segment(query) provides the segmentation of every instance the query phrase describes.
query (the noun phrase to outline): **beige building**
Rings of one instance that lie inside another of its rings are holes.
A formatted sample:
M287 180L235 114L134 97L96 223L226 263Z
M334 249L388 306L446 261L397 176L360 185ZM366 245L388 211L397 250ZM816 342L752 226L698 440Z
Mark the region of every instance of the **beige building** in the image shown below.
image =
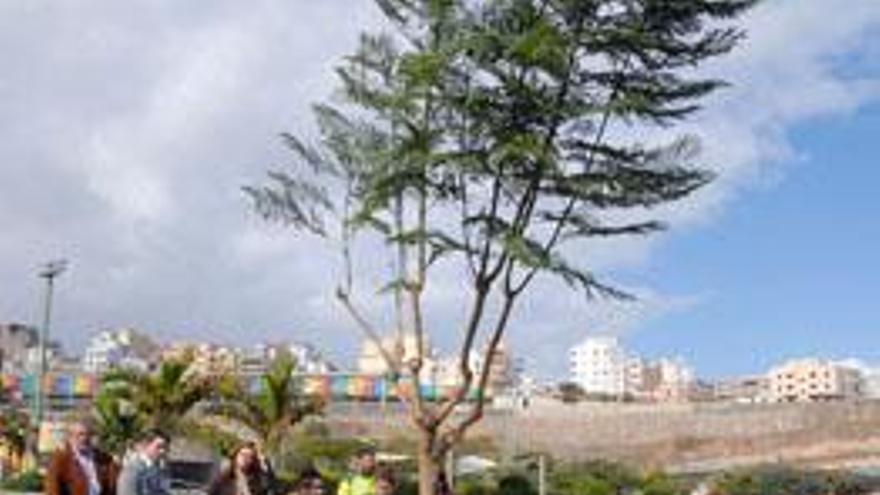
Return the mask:
M437 351L430 346L427 337L423 342L423 359L421 378L423 384L441 387L451 387L459 385L462 379L458 356L441 357ZM490 394L498 393L513 386L513 367L511 354L504 344L500 343L496 350L489 370L488 389ZM357 372L367 375L382 375L388 372L388 366L377 345L371 340L365 338L357 362ZM404 335L402 342L403 362L406 363L417 357L417 343L414 335ZM475 385L484 362L484 358L480 353L474 352L470 356L469 365L474 374ZM397 339L394 335L382 339L382 346L393 356L397 345Z
M357 369L359 373L370 375L385 375L389 370L388 365L380 349L373 340L365 339L362 346L357 362ZM407 363L418 357L418 347L415 335L405 334L399 344L396 336L389 336L382 339L382 347L393 357L402 351L402 360L405 369ZM427 336L422 343L422 379L426 380L436 375L438 363L435 354L431 349Z
M812 402L849 399L860 397L862 393L862 383L861 375L858 370L832 362L815 359L803 359L789 361L771 370L768 375L770 400L774 402Z
M195 370L202 374L210 375L215 374L224 374L233 372L237 370L238 360L238 354L234 348L227 346L219 345L208 343L200 343L193 347L192 365Z
M635 401L660 402L678 402L696 400L704 400L711 395L704 385L698 382L695 378L693 370L680 359L661 358L655 361L649 361L636 356L632 356L627 359L625 367L625 396Z
M689 400L697 395L697 384L693 370L682 361L678 359L661 359L657 365L660 370L661 381L659 389L660 393L660 400L671 401L684 401Z

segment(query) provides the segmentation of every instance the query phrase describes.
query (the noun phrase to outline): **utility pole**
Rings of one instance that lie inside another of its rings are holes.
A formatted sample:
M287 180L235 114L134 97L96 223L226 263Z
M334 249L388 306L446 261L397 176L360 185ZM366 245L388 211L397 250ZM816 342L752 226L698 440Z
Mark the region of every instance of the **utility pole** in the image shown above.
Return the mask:
M35 404L35 421L38 429L42 424L45 406L44 401L45 390L44 391L47 368L46 349L49 332L51 317L52 296L55 278L66 270L68 263L65 259L51 261L45 264L39 271L39 277L46 279L46 291L44 305L43 323L40 330L39 339L39 370Z

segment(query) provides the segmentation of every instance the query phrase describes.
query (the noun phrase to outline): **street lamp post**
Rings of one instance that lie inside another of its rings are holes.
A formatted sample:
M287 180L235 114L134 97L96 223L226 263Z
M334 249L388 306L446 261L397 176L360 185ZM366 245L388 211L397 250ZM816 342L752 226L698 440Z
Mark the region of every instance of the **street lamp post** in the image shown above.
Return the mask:
M44 303L44 307L43 322L40 330L39 339L39 373L36 393L35 410L35 420L38 428L42 423L44 412L44 385L47 369L46 348L50 325L52 298L54 283L54 279L66 270L68 262L62 259L48 262L39 270L39 277L46 279L46 291Z

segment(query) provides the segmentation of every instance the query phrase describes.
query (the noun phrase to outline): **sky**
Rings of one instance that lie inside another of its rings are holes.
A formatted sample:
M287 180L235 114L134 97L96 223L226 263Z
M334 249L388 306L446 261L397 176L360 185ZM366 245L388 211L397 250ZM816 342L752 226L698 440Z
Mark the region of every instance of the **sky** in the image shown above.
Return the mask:
M46 260L66 258L71 268L57 280L52 332L71 352L81 351L91 333L104 328L137 327L162 340L203 340L240 345L288 339L311 341L342 363L355 354L360 340L354 326L332 300L340 266L326 245L257 219L239 188L259 181L267 169L290 163L277 136L284 131L309 135L314 129L308 106L332 97L335 64L355 46L359 31L380 26L380 16L368 0L213 2L8 0L0 3L0 307L0 321L39 322L43 287L37 271ZM762 372L783 359L805 356L860 359L880 366L880 315L876 304L880 242L877 152L880 100L880 1L768 0L741 20L749 38L733 53L700 69L732 84L709 99L703 112L671 132L696 134L704 142L700 163L719 174L717 181L686 200L650 213L671 223L671 231L648 239L629 239L586 246L575 255L582 263L641 296L635 304L590 301L542 279L514 315L508 344L539 376L565 376L565 350L591 333L620 334L626 346L648 357L680 356L709 378ZM446 272L428 290L428 313L438 348L450 350L461 317L460 280ZM384 262L375 270L363 269L360 284L369 290L381 274ZM383 322L385 304L367 302L369 316ZM367 245L359 251L373 261L379 256Z

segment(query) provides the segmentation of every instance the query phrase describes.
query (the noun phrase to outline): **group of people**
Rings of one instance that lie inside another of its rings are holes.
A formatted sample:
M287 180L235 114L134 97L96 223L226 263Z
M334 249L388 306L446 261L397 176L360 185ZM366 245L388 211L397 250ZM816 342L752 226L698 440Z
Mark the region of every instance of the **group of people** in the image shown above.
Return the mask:
M207 495L273 495L285 490L280 490L270 467L260 455L256 443L246 442L233 451L227 464L212 481L207 490ZM352 473L340 482L337 495L394 495L397 487L396 479L390 469L377 465L375 451L369 447L357 451L352 463ZM301 472L291 491L293 495L324 495L326 491L326 484L320 473L312 467Z
M69 428L67 440L54 452L48 467L44 484L46 495L171 495L171 483L163 464L171 441L167 435L157 430L146 431L120 464L111 456L93 446L93 431L88 421L75 421ZM282 489L267 462L262 457L255 442L247 442L238 446L231 454L226 464L207 486L207 495L285 495L290 492L294 495L324 495L326 490L325 480L316 469L307 469L301 473L291 490ZM394 495L398 483L391 470L377 464L375 450L365 448L355 453L352 474L340 481L337 495Z

